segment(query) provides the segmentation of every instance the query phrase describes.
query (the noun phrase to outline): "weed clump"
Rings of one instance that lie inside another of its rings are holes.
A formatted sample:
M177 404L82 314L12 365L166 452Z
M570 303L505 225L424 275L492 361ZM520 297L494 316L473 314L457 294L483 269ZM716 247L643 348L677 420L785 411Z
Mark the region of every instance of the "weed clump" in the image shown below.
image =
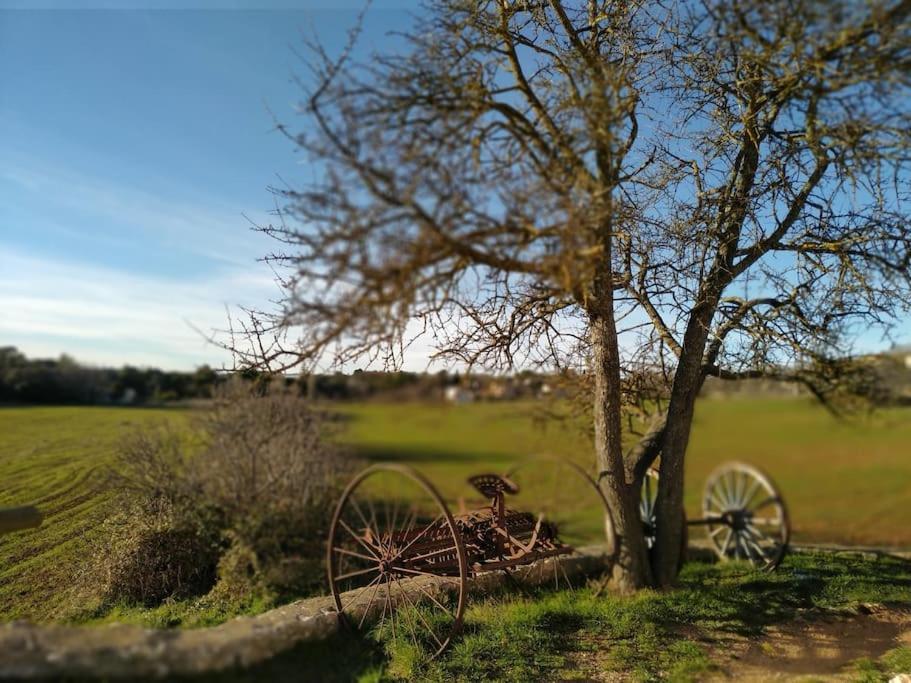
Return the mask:
M137 501L105 522L103 532L108 540L92 563L105 602L127 603L151 607L173 598L186 598L205 593L215 583L219 549L217 533L188 525L176 517L172 508L164 505L150 511L147 501Z

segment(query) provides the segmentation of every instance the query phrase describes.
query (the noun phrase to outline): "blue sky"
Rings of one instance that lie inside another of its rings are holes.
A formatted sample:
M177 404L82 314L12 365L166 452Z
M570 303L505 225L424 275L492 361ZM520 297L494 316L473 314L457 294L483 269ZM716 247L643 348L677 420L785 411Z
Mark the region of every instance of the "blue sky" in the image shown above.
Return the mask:
M302 36L316 34L331 52L339 50L362 5L361 0L278 0L265 4L247 0L48 2L37 0L0 0L0 302L0 345L14 344L31 356L57 356L64 352L91 364L135 364L177 369L228 362L227 354L206 343L198 331L225 328L227 306L265 306L279 295L269 269L256 261L275 245L249 229L248 219L265 223L274 200L266 188L280 176L292 182L309 172L286 139L273 131L269 108L282 120L294 124L299 91L290 78L306 73L293 50L302 48ZM389 33L407 25L418 1L375 0L367 14L361 49L396 47L397 39ZM419 343L411 347L405 367L424 369L430 348ZM861 342L864 349L881 348L888 344L872 331ZM897 337L911 337L911 325L906 320Z
M282 120L294 122L299 91L290 78L306 72L293 50L302 48L302 35L315 33L330 50L339 49L362 4L344 0L332 2L270 2L268 11L243 9L264 5L250 2L195 2L193 11L166 9L189 4L172 2L0 2L0 301L0 344L14 344L31 356L57 356L64 351L92 364L138 364L184 369L206 362L220 366L228 357L204 341L194 327L207 330L226 326L226 306L266 304L279 294L267 267L255 261L274 245L249 229L247 218L264 222L274 200L265 188L280 175L292 181L306 173L289 142L273 131L269 108ZM378 1L368 11L363 49L396 41L388 32L405 24L416 3ZM411 364L422 364L419 351Z

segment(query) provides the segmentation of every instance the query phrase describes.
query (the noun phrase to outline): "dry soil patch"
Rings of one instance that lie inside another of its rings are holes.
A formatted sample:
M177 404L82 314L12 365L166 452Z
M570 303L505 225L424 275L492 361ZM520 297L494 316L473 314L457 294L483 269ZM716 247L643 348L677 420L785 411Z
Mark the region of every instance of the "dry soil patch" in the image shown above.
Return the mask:
M859 614L830 616L801 619L769 628L764 635L756 639L727 638L715 646L713 658L720 670L707 680L763 681L821 677L827 680L853 680L857 675L851 671L851 664L861 658L877 659L889 650L903 645L911 647L911 610L868 605Z

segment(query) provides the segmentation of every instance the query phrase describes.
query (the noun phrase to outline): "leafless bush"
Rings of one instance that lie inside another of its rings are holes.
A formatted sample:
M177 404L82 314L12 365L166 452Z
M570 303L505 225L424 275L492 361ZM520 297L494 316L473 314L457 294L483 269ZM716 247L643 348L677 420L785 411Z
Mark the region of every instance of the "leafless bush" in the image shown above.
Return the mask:
M330 512L345 474L350 471L351 461L326 439L331 426L308 402L291 391L274 387L266 391L236 381L217 392L213 408L201 420L201 431L209 437L204 453L193 461L195 477L200 481L204 499L225 516L225 529L230 529L237 540L255 552L268 585L298 592L312 590L321 580L321 558Z
M327 440L327 424L306 400L287 390L236 381L218 390L211 408L191 421L190 429L181 432L162 428L139 430L121 443L116 477L127 509L110 521L109 542L101 554L105 600L153 603L168 597L207 593L222 578L236 588L247 576L249 583L277 593L299 595L312 591L322 583L321 560L332 504L352 462ZM228 559L239 553L250 558L242 572ZM231 566L230 577L220 575Z

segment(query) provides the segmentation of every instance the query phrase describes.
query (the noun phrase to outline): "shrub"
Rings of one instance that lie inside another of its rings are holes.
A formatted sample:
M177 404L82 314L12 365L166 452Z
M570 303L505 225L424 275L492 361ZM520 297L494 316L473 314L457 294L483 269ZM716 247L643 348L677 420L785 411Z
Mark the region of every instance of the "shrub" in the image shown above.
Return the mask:
M330 425L307 401L286 389L273 387L262 393L252 393L246 384L234 383L218 392L212 409L202 419L202 430L209 438L203 455L194 460L195 474L201 481L205 499L225 516L225 527L256 554L268 585L297 592L314 588L313 577L321 582L321 573L314 573L315 567L320 567L329 514L337 497L342 479L350 470L350 462L326 439Z
M322 559L329 518L340 487L354 463L327 440L328 422L304 399L285 389L235 381L219 389L210 408L192 420L187 432L157 428L134 432L122 442L116 477L126 510L107 522L109 541L99 554L105 603L131 602L149 605L170 598L205 594L219 584L213 595L247 600L250 592L268 591L279 598L310 593L322 586Z

